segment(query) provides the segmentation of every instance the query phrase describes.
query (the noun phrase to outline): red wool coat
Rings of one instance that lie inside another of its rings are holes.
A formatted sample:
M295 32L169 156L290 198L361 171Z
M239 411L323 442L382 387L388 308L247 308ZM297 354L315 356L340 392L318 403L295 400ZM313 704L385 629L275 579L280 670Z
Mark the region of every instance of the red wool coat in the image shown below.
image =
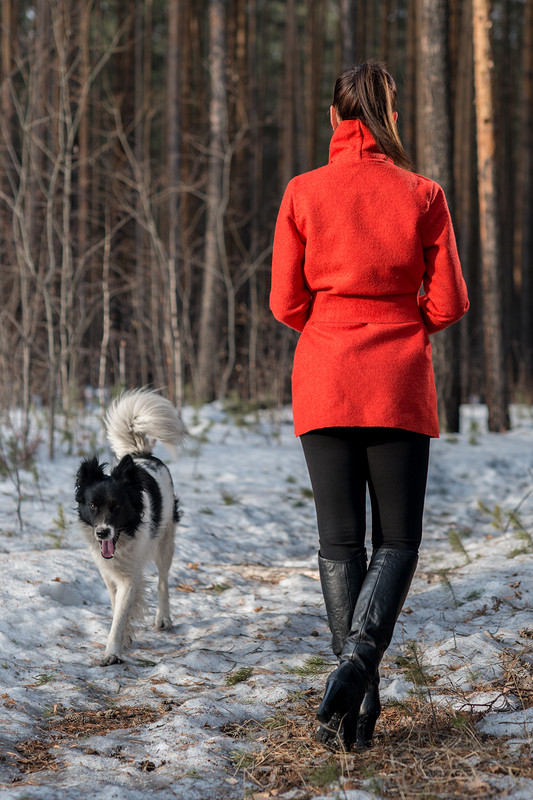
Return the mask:
M329 164L293 178L287 186L277 220L274 241L270 306L276 319L301 332L295 353L292 380L295 435L330 426L365 426L397 427L438 437L437 403L429 335L459 320L469 307L452 225L443 191L437 183L396 166L378 148L368 129L358 120L341 121L331 140Z

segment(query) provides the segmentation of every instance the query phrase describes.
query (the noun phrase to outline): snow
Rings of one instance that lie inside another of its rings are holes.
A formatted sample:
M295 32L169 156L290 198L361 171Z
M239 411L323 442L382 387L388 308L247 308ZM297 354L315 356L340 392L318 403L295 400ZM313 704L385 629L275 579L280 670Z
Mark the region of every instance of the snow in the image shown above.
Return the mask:
M88 797L140 799L149 791L167 799L220 800L245 796L241 777L236 772L234 753L255 748L253 740L234 739L223 726L275 716L296 691L320 686L323 678L296 672L311 655L333 661L316 567L317 542L314 511L304 459L292 431L290 408L240 418L213 404L183 413L190 435L187 445L175 459L156 447L169 466L183 510L171 576L172 631L159 633L151 625L155 613L154 572L150 570L150 616L138 627L124 664L103 668L99 664L110 623L110 599L77 528L72 484L80 458L96 449L112 462L97 415L91 412L75 422L74 433L58 431L59 455L50 463L41 443L32 469L0 475L0 701L0 797L5 798L75 798L82 786ZM418 570L382 669L382 700L404 700L415 688L395 659L414 646L424 669L432 675L431 701L485 714L477 724L481 732L509 738L509 748L532 740L533 709L523 709L517 697L498 686L510 658L531 672L533 627L533 494L533 414L526 406L513 408L513 429L505 434L487 434L485 408L471 405L462 409L462 433L433 441L423 544ZM156 722L73 741L57 739L54 751L63 768L24 775L17 769L17 742L46 736L46 721L70 710L94 711L121 706L165 708ZM533 795L533 781L521 780L504 788L511 800ZM229 686L226 678L245 666L252 670L248 679ZM341 795L349 800L366 800L376 794L348 789ZM33 434L36 440L45 423L36 416ZM153 762L153 771L142 771L144 762ZM3 443L14 434L4 428Z

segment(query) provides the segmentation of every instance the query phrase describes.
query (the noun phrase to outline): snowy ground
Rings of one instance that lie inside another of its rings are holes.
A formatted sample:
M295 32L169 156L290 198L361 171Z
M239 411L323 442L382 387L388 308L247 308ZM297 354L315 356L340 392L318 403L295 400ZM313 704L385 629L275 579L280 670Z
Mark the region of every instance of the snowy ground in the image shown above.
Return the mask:
M110 622L110 607L105 587L85 549L75 519L72 482L80 458L97 445L107 457L99 424L90 416L77 425L73 444L65 435L62 454L51 464L39 447L34 471L21 473L20 526L14 473L0 478L0 702L0 797L5 798L77 798L82 787L87 797L141 799L148 792L167 799L216 800L244 798L246 790L236 772L236 751L255 746L228 736L226 725L275 716L294 693L321 685L323 678L295 673L313 655L330 659L328 634L317 575L314 510L300 445L293 437L289 410L241 420L214 405L184 414L191 436L187 448L173 461L157 449L169 464L183 508L171 578L172 632L156 633L147 618L123 664L102 669L99 663ZM494 688L509 658L517 658L528 671L533 633L533 477L533 420L529 409L515 409L513 431L502 435L486 434L482 407L464 408L462 434L434 441L420 566L383 668L383 699L405 698L413 688L394 660L415 642L425 668L438 678L431 688L433 702L487 711L479 726L487 733L511 737L509 748L530 742L533 732L533 709L523 711L513 695ZM60 768L23 775L17 743L50 737L46 725L70 712L146 706L165 712L142 726L79 739L51 738L51 752ZM533 796L533 782L495 776L488 779L514 800ZM251 669L248 679L229 686L227 679L244 666ZM347 800L376 797L365 792L348 790L341 794ZM156 607L151 593L151 615Z

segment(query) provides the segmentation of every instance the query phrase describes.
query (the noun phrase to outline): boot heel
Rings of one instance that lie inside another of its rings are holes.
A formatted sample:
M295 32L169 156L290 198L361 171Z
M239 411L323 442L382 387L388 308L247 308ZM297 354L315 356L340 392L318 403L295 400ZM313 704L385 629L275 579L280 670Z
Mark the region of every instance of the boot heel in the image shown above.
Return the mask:
M372 714L367 714L358 716L356 731L356 739L355 744L358 749L363 749L371 746L375 727L379 714L374 713Z
M361 705L357 724L356 739L356 748L362 748L369 747L372 743L373 734L377 720L381 712L381 706L379 694L379 672L375 677L368 689Z

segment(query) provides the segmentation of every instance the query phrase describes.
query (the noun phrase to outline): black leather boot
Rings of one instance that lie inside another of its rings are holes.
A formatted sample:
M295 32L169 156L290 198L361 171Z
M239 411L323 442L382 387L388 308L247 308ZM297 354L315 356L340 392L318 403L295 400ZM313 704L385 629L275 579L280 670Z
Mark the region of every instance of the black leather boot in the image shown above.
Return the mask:
M318 559L319 572L323 596L332 638L331 644L333 653L339 660L347 637L350 631L353 614L358 596L367 572L367 564L366 551L362 550L356 558L348 561L336 561L323 558L319 552Z
M358 738L358 719L363 699L377 672L380 661L391 640L396 622L408 592L416 567L418 556L414 552L381 547L374 553L356 602L351 627L340 655L341 665L328 676L324 697L317 713L321 725L316 738L322 741L321 735L336 736L344 749L349 750Z
M381 706L379 690L380 679L378 670L376 674L366 692L360 707L356 727L356 739L355 743L357 748L362 748L369 747L372 743L375 726L381 712Z
M339 659L350 630L356 602L367 571L366 551L362 550L356 558L348 561L334 561L323 558L319 553L318 557L319 571L329 626L332 634L332 651ZM366 747L371 743L376 722L381 710L379 695L379 675L376 674L363 699L359 713L356 734L356 747ZM337 744L337 725L328 729L321 725L317 732L317 741L334 748Z

